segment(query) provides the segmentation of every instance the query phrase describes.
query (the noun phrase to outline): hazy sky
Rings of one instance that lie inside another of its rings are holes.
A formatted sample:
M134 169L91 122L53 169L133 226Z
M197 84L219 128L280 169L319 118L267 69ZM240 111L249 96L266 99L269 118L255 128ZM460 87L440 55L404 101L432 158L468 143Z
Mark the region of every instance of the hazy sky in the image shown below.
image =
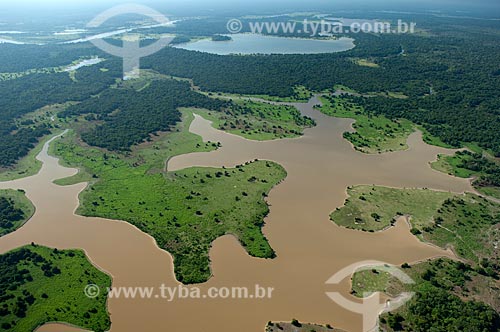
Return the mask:
M75 11L71 14L76 14L76 10L83 11L97 11L106 9L116 4L133 3L141 3L150 6L167 14L188 15L199 15L205 12L233 13L244 12L248 14L254 14L280 10L284 12L294 11L343 10L347 9L386 10L417 10L421 11L430 10L465 11L474 12L488 10L488 14L500 16L500 0L422 0L418 1L412 0L249 0L124 0L0 0L0 21L8 10L20 9L24 12L42 12L55 14L61 11ZM492 9L495 5L498 10Z
M18 6L34 6L38 7L51 6L61 6L68 7L77 5L80 6L106 6L118 3L133 3L155 4L165 6L169 5L182 6L196 6L208 8L212 6L218 7L222 5L228 7L248 7L269 4L303 7L309 5L315 6L317 4L334 6L338 5L342 6L358 4L388 6L413 5L419 7L427 5L444 6L456 5L461 6L470 6L470 7L499 4L500 0L422 0L418 1L412 0L333 0L254 0L250 1L246 0L134 0L129 1L117 0L15 0L17 1L2 0L1 7Z

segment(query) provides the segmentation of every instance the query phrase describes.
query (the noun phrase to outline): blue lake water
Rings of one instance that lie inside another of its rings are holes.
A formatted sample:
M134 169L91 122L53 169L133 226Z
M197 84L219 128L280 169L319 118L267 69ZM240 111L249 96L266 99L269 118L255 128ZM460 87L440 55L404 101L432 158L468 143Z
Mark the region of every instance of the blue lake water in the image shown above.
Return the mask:
M332 53L345 51L354 48L354 39L348 38L342 38L335 40L326 40L278 37L253 34L236 34L231 35L232 41L213 41L209 38L187 43L175 45L174 47L190 50L222 55L237 54L307 54Z

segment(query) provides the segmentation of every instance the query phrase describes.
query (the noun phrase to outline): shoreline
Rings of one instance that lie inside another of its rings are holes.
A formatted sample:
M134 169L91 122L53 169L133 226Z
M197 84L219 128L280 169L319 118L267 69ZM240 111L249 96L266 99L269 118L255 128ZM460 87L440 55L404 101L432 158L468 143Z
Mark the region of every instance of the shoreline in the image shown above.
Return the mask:
M279 188L283 188L282 185L286 185L286 189L297 184L297 177L296 170L293 163L288 162L288 164L283 166L283 167L287 173L287 177L284 181L270 189L270 198L265 200L268 206L270 211L264 219L265 224L262 228L262 232L268 240L270 245L280 258L279 260L279 264L283 264L287 258L290 258L290 254L286 249L283 253L283 243L280 243L279 238L276 237L276 226L280 224L276 218L277 214L273 213L277 208L279 211L280 205L279 201L274 201L276 195L280 193L283 194L282 190L279 190ZM162 262L166 262L163 260L167 257L171 260L171 262L168 267L162 266L162 271L168 270L170 274L163 276L164 275L158 276L162 279L171 280L175 280L178 285L179 283L175 277L175 262L172 255L168 251L158 247L155 239L147 233L143 232L138 228L130 223L122 220L116 220L101 218L94 218L94 221L98 222L103 221L109 221L119 223L125 223L127 226L121 229L129 229L136 235L145 239L147 238L147 242L152 245L151 249L157 253L161 253L162 255L166 253L168 256L160 256L156 257ZM89 255L89 252L93 252L94 256L96 252L87 250L91 247L84 247L86 248L81 248L85 253L86 256L92 264L94 266L100 270L104 272L111 277L112 281L112 285L116 283L116 277L115 270L107 272L109 265L105 267L97 263L99 261L100 263L109 264L109 257L103 261L101 260L97 260ZM329 129L324 126L320 124L319 126L311 128L306 129L307 131L303 137L289 139L300 143L301 139L310 142L311 138L317 137L318 132L324 131ZM88 188L90 182L81 182L83 183L73 185L79 188L76 194L76 197L72 197L72 202L74 201L76 205L71 214L76 217L85 218L76 214L77 210L80 205L80 195L84 190ZM207 284L211 284L216 283L220 280L222 275L222 280L224 280L224 267L220 271L221 266L217 265L217 277L214 277L214 273L212 272L212 278L209 279L209 283L203 283L201 287L207 287ZM336 226L331 226L332 222L328 219L326 214L320 218L323 220L317 222L321 222L320 227L326 227L327 232L339 233L334 228L339 226L333 224ZM62 166L60 158L56 158L52 155L49 155L50 149L49 149L51 143L47 143L46 155L56 159L58 167L64 168L75 171L74 175L81 171L77 168ZM268 158L265 154L261 156L259 152L259 160L268 160L273 161L279 164L283 165L283 163L279 161L280 157L279 156ZM210 266L212 271L214 266L214 248L213 241L209 252L210 260ZM124 322L124 318L126 321L126 316L122 316L127 313L126 309L124 312L120 311L120 313L114 313L113 317L118 317L120 322L119 324ZM251 260L251 264L260 264L257 266L263 266L262 271L266 271L265 265L262 265L264 260ZM335 325L346 327L351 325L353 321L350 323L342 320ZM221 248L217 245L217 251L215 254L217 259L221 259L220 254L221 254L220 250ZM305 320L311 321L313 319L307 319L308 315L307 310L305 310L303 315ZM306 103L305 105L301 105L302 111L306 106L308 110L312 103ZM125 277L125 281L123 280L120 281L121 284L126 284L127 280L126 276L120 275L121 278ZM243 248L244 256L252 258L247 252ZM107 308L111 315L113 310L109 310L111 309L108 302ZM430 253L434 251L426 249L422 253ZM266 278L262 279L256 279L257 281L261 282L266 282ZM423 248L425 247L415 244L417 249ZM54 176L54 179L49 179L51 184L57 176ZM319 120L320 121L324 118L318 114ZM76 245L71 248L77 248L82 245ZM293 181L290 176L292 170L293 176ZM243 141L238 139L239 142L248 142L247 140ZM265 312L270 314L265 316L272 316L269 311ZM390 260L392 259L387 257L383 260ZM231 236L237 238L231 234L227 234L227 236ZM241 247L241 243L237 241L239 247ZM345 186L344 189L342 195L345 195ZM326 147L332 150L332 147L328 146ZM435 257L435 255L431 255L431 259ZM238 136L236 136L240 139L245 139ZM398 258L394 260L391 261L396 261L400 259ZM275 314L283 316L283 313L279 314ZM195 162L192 167L196 166ZM344 149L348 149L346 145ZM341 149L341 153L345 152ZM231 265L231 269L235 268ZM336 140L338 135L335 135ZM119 272L124 274L124 271ZM155 310L154 307L152 307L152 310ZM230 142L226 144L231 145ZM53 168L55 166L51 163ZM212 128L211 124L209 128ZM164 163L167 163L166 159ZM203 168L203 165L199 166ZM442 183L448 183L447 181ZM291 233L293 236L294 232ZM296 145L294 143L293 147ZM282 219L283 221L287 219ZM423 260L428 260L428 258ZM157 280L153 278L152 280ZM248 159L252 160L253 158ZM344 145L342 142L342 146ZM349 151L351 151L350 147ZM64 178L69 176L65 176ZM158 281L154 281L155 283ZM256 141L249 141L252 142ZM381 181L384 182L385 180Z

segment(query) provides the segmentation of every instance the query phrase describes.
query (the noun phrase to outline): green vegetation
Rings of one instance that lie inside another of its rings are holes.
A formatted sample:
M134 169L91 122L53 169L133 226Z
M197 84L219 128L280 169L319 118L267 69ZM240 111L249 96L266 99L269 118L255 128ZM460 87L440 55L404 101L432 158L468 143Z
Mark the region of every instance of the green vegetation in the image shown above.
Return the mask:
M0 255L0 330L5 331L32 331L39 326L49 322L63 322L98 332L108 331L110 327L110 321L106 306L107 296L105 290L111 286L111 278L93 266L82 251L51 249L35 245L31 245ZM91 284L100 286L101 292L95 299L88 298L84 292L85 287Z
M139 80L121 83L107 90L95 97L78 104L71 105L65 110L58 114L60 118L69 119L80 117L77 121L83 120L87 124L85 129L81 131L82 139L88 144L116 151L128 151L133 145L152 140L151 134L168 131L180 120L179 108L192 107L199 108L197 112L214 121L219 128L242 136L250 139L261 140L289 137L296 137L302 134L303 129L314 125L314 121L301 115L297 109L291 106L282 106L243 100L232 101L216 98L210 93L204 95L192 90L189 82L182 80L168 79L164 76L146 71L145 77Z
M233 39L229 36L223 35L215 35L213 36L212 37L212 41L219 42L227 41L231 41Z
M463 178L469 178L478 172L472 170L467 167L467 163L473 160L472 154L466 151L458 151L454 156L440 155L438 157L438 161L434 162L431 166L435 169L442 172L447 174L452 175Z
M478 191L488 196L491 196L500 199L500 163L497 161L474 152L465 151L458 151L455 155L451 156L440 155L437 162L433 163L432 167L437 170L455 176L465 178L473 178L473 185Z
M450 246L461 256L472 262L478 262L484 259L489 259L495 267L500 264L500 258L496 250L500 233L500 206L483 198L472 194L460 195L421 189L398 189L370 186L358 186L348 190L349 197L344 206L331 214L331 219L339 225L349 228L367 231L379 231L393 224L397 216L409 215L413 233L423 240L444 248Z
M418 129L422 132L423 136L423 138L422 136L424 142L430 145L432 145L445 148L454 148L450 144L444 143L439 137L431 135L428 130L421 126L417 126Z
M363 108L356 105L351 102L344 95L339 97L331 96L321 97L323 105L321 106L320 111L330 116L355 119L356 123L352 126L357 130L353 133L345 132L344 137L352 143L356 150L367 153L380 153L401 150L408 148L406 143L408 136L414 131L412 123L406 120L390 120L383 116L377 116L366 112Z
M252 162L229 169L194 168L168 173L164 173L164 161L177 154L195 151L209 151L217 147L217 143L202 143L201 138L186 131L193 116L185 111L185 122L171 133L160 135L156 140L137 147L127 156L102 151L97 149L81 147L71 135L54 144L53 152L70 165L80 167L82 173L88 173L86 179L92 179L92 184L81 196L81 205L78 211L81 215L126 220L154 237L160 247L169 251L174 257L176 277L183 283L197 283L206 281L210 276L209 258L208 253L212 242L219 237L228 234L235 235L251 256L266 258L274 258L274 252L261 232L264 217L268 214L268 207L264 200L268 192L286 176L285 170L275 163L263 161ZM83 178L81 173L77 178L67 179L67 184Z
M9 181L30 176L37 174L41 168L42 164L36 158L42 149L44 145L53 135L46 135L34 148L30 150L28 154L21 159L16 162L15 165L0 170L0 182Z
M336 54L245 56L222 56L173 48L166 48L145 60L143 67L156 70L163 74L190 79L204 91L216 91L230 94L253 95L279 100L302 100L313 91L320 92L330 90L337 85L349 86L360 94L346 97L364 109L367 114L383 115L389 119L406 119L421 126L430 134L453 146L475 144L500 156L500 145L497 110L500 106L499 70L496 56L499 52L497 23L468 20L460 30L446 18L423 18L426 34L355 34L356 48ZM69 64L82 57L105 56L91 45L1 45L0 73L34 72L28 75L0 83L2 116L0 120L0 167L8 167L27 154L37 142L50 128L34 125L17 126L16 119L47 105L72 101L82 101L99 94L121 77L121 62L111 59L92 67L80 68L72 78L66 73L42 73L43 68L55 68ZM167 31L189 38L225 34L225 23L214 19L186 20ZM290 19L283 16L274 20ZM155 35L155 28L148 32Z
M306 323L302 323L295 319L290 322L268 322L265 331L268 332L346 332L339 329L334 328L328 324L327 325L323 325Z
M292 88L293 92L291 96L284 97L280 96L276 96L267 94L256 94L252 95L248 94L240 94L217 92L218 93L199 91L202 93L207 95L214 96L222 97L234 100L247 100L253 98L261 99L267 101L280 103L306 103L313 97L314 93L303 86L296 86Z
M65 125L64 122L59 121L57 117L58 113L65 110L68 107L74 104L74 102L66 102L68 103L48 105L34 111L26 114L16 119L16 124L21 127L28 125L44 125L50 128L59 128ZM53 132L55 129L52 129Z
M391 286L391 282L396 282L391 274L378 267L374 267L373 269L360 271L355 272L352 277L352 283L351 281L352 294L357 297L362 298L370 296L373 292L382 292L391 296L395 296L398 294L391 294L389 290Z
M193 113L187 109L182 109L182 121L169 133L154 137L151 141L138 145L132 147L132 153L137 160L130 163L137 165L142 165L146 161L149 168L148 173L153 174L161 173L165 171L166 162L173 156L194 152L208 152L213 151L218 148L218 143L210 142L204 143L200 136L194 135L189 132L189 127L194 118ZM95 182L99 179L93 174L83 169L74 176L68 178L56 180L55 183L59 185L71 185L84 182ZM72 144L77 140L77 136L73 131L61 139L53 143L49 149L49 153L53 155L58 155L58 149L61 141ZM83 167L83 165L76 165L61 159L60 162L69 167ZM99 152L95 153L98 157ZM60 149L64 149L63 145Z
M411 266L405 263L402 270L414 280L415 284L405 285L385 272L374 269L354 273L352 287L354 296L363 297L363 292L383 292L394 297L404 291L409 292L415 292L415 296L401 308L394 312L382 314L380 318L381 327L386 331L463 331L480 332L487 331L496 332L500 327L500 317L498 313L500 306L500 290L496 286L498 274L494 278L485 274L484 266L480 265L473 266L447 259L432 260Z
M248 97L260 98L266 100L274 102L307 102L313 97L313 93L304 86L300 85L292 87L292 95L288 96L280 96L265 94L245 95ZM239 96L245 96L244 94Z
M352 95L358 94L358 92L351 88L347 86L340 84L335 84L333 90L335 92L337 92L349 94L354 94Z
M14 231L20 227L33 216L35 209L33 205L25 195L25 193L21 191L9 190L0 190L0 237Z
M58 73L67 72L67 68L71 66L71 65L75 65L79 63L84 60L89 60L84 57L77 59L71 63L67 63L58 67L38 68L33 68L23 71L19 72L5 73L0 73L0 81L3 81L17 79L26 76L34 74L51 74ZM68 73L75 80L75 71Z
M24 45L2 44L2 51L0 54L0 73L13 73L24 72L35 69L59 67L67 66L77 59L94 57L95 56L101 56L105 53L89 45L80 44L64 45L58 44L36 45ZM21 53L25 56L20 56Z
M191 40L191 38L186 36L177 36L169 43L172 45L176 45L190 42Z
M224 93L248 95L267 95L284 98L295 96L293 87L302 86L311 91L321 92L340 84L358 91L363 96L350 96L351 101L363 107L366 111L392 119L405 119L422 126L432 135L438 137L445 143L454 146L475 142L483 148L493 150L495 154L500 155L500 143L497 111L499 107L500 91L496 88L500 83L500 77L497 58L500 49L497 23L468 21L457 31L455 23L445 18L423 18L427 33L409 34L359 34L345 35L356 39L356 47L351 50L334 54L282 55L223 56L177 49L167 48L144 61L144 66L165 74L193 79L194 84L205 91L219 91ZM221 25L208 30L207 21L197 23L191 20L178 25L179 32L191 31L202 25L206 33L220 33ZM363 66L351 59L368 59L379 66ZM389 98L381 95L389 91L409 98ZM284 17L272 19L276 21L291 19ZM304 37L300 33L295 37ZM363 97L371 93L370 98Z
M500 256L497 249L500 236L500 205L491 202L478 196L472 194L468 194L464 196L457 196L446 200L433 216L434 223L421 229L423 239L442 247L450 245L458 255L472 262L479 262L487 259L491 261L492 266L500 267Z
M365 95L362 95L366 98L374 97L379 96L389 98L404 99L408 99L409 97L403 93L402 92L386 91L383 91L379 92L370 92ZM357 94L352 94L355 95Z
M201 110L196 112L213 122L216 128L253 140L266 140L295 137L301 136L304 128L308 128L315 125L315 121L307 117L302 116L298 110L292 106L279 105L250 101L241 101L234 101L235 106L224 110L223 112L213 112Z
M126 85L118 88L109 88L95 98L91 98L79 104L71 106L65 111L58 115L63 118L85 115L85 120L101 122L81 134L83 140L88 144L116 151L123 151L130 150L130 147L149 139L151 134L162 131L169 131L180 119L181 115L177 108L182 107L194 107L207 108L218 111L229 106L230 102L212 99L191 90L189 83L175 80L162 80L153 81L141 86L138 91L135 86L130 87Z
M339 85L349 86L360 94L345 97L351 102L362 107L366 114L382 115L391 120L406 119L421 126L430 134L450 145L476 144L496 155L500 154L499 130L496 111L499 107L500 90L495 87L499 85L500 76L496 56L499 52L495 23L469 20L459 32L446 18L425 18L426 34L357 34L352 36L356 41L357 47L348 51L334 54L246 56L222 56L167 47L144 61L144 67L155 70L163 74L190 79L202 90L233 94L262 96L269 99L287 101L304 100L312 92L323 92ZM121 62L109 59L99 65L79 69L73 77L65 73L36 73L0 83L2 116L0 123L0 167L10 167L31 150L39 138L47 134L50 129L40 125L17 126L16 119L43 106L71 101L83 101L101 93L121 77ZM83 57L97 56L105 58L100 51L90 45L2 45L0 73L15 73L67 65ZM174 29L176 34L190 38L200 36L200 28L204 37L227 33L224 27L211 19L179 23ZM367 143L358 138L360 145ZM366 60L361 63L352 59Z
M33 174L38 167L33 148L58 124L30 118L30 114L47 105L80 102L72 126L78 129L78 136L68 135L54 150L83 171L78 175L58 182L67 184L85 180L92 184L83 195L80 212L129 220L154 236L160 245L174 253L178 278L186 282L205 281L209 275L207 251L212 240L225 233L236 234L252 255L267 257L273 254L259 229L267 209L261 196L285 175L278 165L267 162L257 162L231 170L195 169L165 174L164 161L178 153L217 149L217 142L204 143L199 139L171 129L180 119L179 106L212 108L197 102L185 104L167 97L169 89L156 82L140 87L118 84L110 90L122 73L120 60L109 60L95 67L82 68L72 76L47 70L68 64L83 56L101 55L100 50L87 45L1 45L0 73L11 80L0 82L0 110L0 167L10 172L0 175L7 178ZM404 149L413 122L423 130L426 142L442 145L474 147L476 153L485 150L500 157L498 110L500 106L500 83L498 23L494 21L465 19L459 28L453 18L422 16L419 23L427 28L425 34L355 34L357 48L336 54L247 56L224 56L167 48L144 60L144 65L163 74L190 79L204 91L219 91L223 94L247 96L252 95L275 101L308 100L312 92L323 92L337 86L347 86L358 93L332 99L329 112L333 115L357 119L357 132L345 135L357 148L367 152L380 152ZM476 301L462 302L464 295L453 293L461 284L456 272L473 280L494 277L498 266L498 206L472 195L458 196L444 193L412 192L406 190L390 192L369 188L364 199L351 197L344 211L351 209L353 215L338 211L331 216L345 226L373 231L389 226L396 215L412 215L413 233L425 240L443 246L450 245L473 265L473 271L462 266L432 266L423 272L416 303L406 315L387 317L386 326L416 331L477 330L487 331L498 328L498 317ZM487 159L462 155L448 158L439 167L455 175L477 177L474 184L482 193L499 197L497 172ZM257 132L251 132L252 138L263 139L292 135L295 128L285 126L272 135L263 125L282 120L281 116L259 117L251 106L249 114L230 113L244 122L226 124L248 136L248 125L259 125ZM226 19L197 19L179 22L175 29L188 39L203 32L209 36L226 33ZM186 89L171 84L184 100L201 99ZM80 137L89 143L118 152L82 147ZM482 282L467 287L475 295ZM116 96L131 102L114 104ZM228 204L215 208L214 200ZM394 211L388 202L398 202ZM188 244L195 249L187 253ZM207 196L211 189L216 196Z
M150 168L148 172L151 174L164 172L166 163L172 157L193 152L208 152L216 150L221 145L217 142L204 142L200 136L190 133L189 128L194 118L192 109L181 109L182 115L182 119L172 131L167 134L161 135L157 137L152 141L133 147L132 150L133 155L140 160L147 163Z
M28 118L21 120L25 116L48 105L61 104L70 101L82 101L100 92L115 82L114 75L118 74L116 63L110 61L105 64L82 68L75 74L75 80L71 79L67 73L33 74L7 81L0 81L0 91L2 91L2 98L0 98L0 108L2 112L0 119L0 168L12 171L12 167L21 158L25 157L38 143L38 139L49 134L55 125L44 121L39 123ZM98 70L105 65L115 69L105 73ZM15 169L14 172L24 171ZM29 171L33 171L31 165Z
M487 196L493 197L497 199L500 199L500 189L497 187L482 187L478 188L478 190L479 192Z
M32 74L49 74L63 71L59 68L55 68L53 67L51 68L41 68L31 69L23 72L7 73L0 73L0 81L6 81L15 79Z
M374 63L374 62L367 59L354 59L354 61L357 65L362 66L373 68L376 68L381 67L376 63Z
M346 201L344 207L338 209L331 214L331 219L337 224L344 227L366 231L380 231L390 226L395 223L397 217L404 216L411 216L412 227L420 229L433 224L433 219L434 215L446 199L453 197L450 193L418 189L396 189L374 186L357 186L348 189L348 193L349 197Z
M367 293L379 291L395 297L403 291L411 291L417 294L406 304L395 312L382 315L380 321L383 328L388 331L497 331L500 327L500 317L498 313L500 306L500 291L497 285L500 278L500 256L497 249L500 236L500 205L494 203L473 194L457 195L420 189L393 189L381 187L361 186L349 189L349 197L345 206L332 213L332 220L346 227L374 231L390 225L396 215L408 215L411 219L412 233L423 240L441 247L451 247L466 263L442 259L417 264L412 267L406 263L402 265L403 270L416 282L412 285L403 285L388 273L376 268L354 273L352 281L352 291L355 296L362 297Z
M366 292L380 291L394 297L404 291L412 291L417 294L410 302L396 312L382 315L380 319L383 328L389 331L449 331L453 330L482 331L496 331L500 326L498 311L500 307L500 291L496 285L499 277L500 259L496 248L500 237L500 206L472 194L462 195L451 195L443 201L446 194L422 190L411 191L376 187L371 196L368 188L358 187L349 195L362 193L362 197L366 197L366 203L369 207L361 212L353 207L365 203L347 202L346 211L338 210L332 215L334 219L346 222L350 219L361 218L344 214L349 211L364 216L371 211L371 218L382 219L381 215L390 216L394 212L386 208L395 204L412 217L412 232L425 240L441 247L452 246L458 255L466 259L470 264L445 260L438 260L418 264L410 268L408 264L403 265L404 272L408 273L416 283L410 286L402 284L385 272L374 269L355 273L352 282L353 295L361 297ZM385 205L378 204L385 201Z

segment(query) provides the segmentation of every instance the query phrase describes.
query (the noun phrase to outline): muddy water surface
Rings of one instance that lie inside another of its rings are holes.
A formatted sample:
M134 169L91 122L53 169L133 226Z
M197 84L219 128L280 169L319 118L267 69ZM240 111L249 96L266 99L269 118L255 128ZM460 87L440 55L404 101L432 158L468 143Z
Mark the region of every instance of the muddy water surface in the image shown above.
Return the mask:
M303 113L316 119L318 126L307 130L302 138L265 142L254 142L213 129L209 122L197 116L189 129L206 140L222 142L223 147L217 151L179 156L169 161L168 169L172 171L191 166L233 166L256 158L277 161L288 170L288 178L270 193L268 201L272 208L263 230L277 254L277 259L265 260L249 257L235 238L228 235L215 241L211 253L213 278L201 287L203 291L214 286L247 286L252 289L257 285L276 288L270 300L178 300L171 303L161 299L139 300L109 299L113 332L159 331L254 332L263 330L267 321L290 321L293 317L305 322L326 323L354 332L361 331L361 316L343 309L331 301L324 293L338 290L349 298L349 280L337 286L324 284L336 272L354 263L367 260L378 260L396 264L451 254L422 243L411 235L406 224L402 223L388 231L373 234L339 228L329 220L329 213L345 201L347 185L372 184L396 187L415 187L457 192L472 191L468 181L447 176L431 169L428 164L439 154L452 151L425 145L418 132L410 136L407 151L376 155L367 155L356 152L342 137L343 132L351 129L352 121L327 117L312 109L319 100L313 99L307 104L296 104ZM113 286L141 286L178 285L173 274L173 263L170 255L156 246L152 238L125 222L74 216L79 194L86 184L64 187L53 184L52 180L73 175L77 171L59 166L56 159L48 156L46 146L38 157L44 164L40 173L32 177L0 184L0 188L22 188L37 208L34 218L19 230L0 239L0 254L32 242L59 248L83 248L95 265L113 276ZM45 326L38 331L53 331L53 326ZM379 308L371 308L374 319Z

